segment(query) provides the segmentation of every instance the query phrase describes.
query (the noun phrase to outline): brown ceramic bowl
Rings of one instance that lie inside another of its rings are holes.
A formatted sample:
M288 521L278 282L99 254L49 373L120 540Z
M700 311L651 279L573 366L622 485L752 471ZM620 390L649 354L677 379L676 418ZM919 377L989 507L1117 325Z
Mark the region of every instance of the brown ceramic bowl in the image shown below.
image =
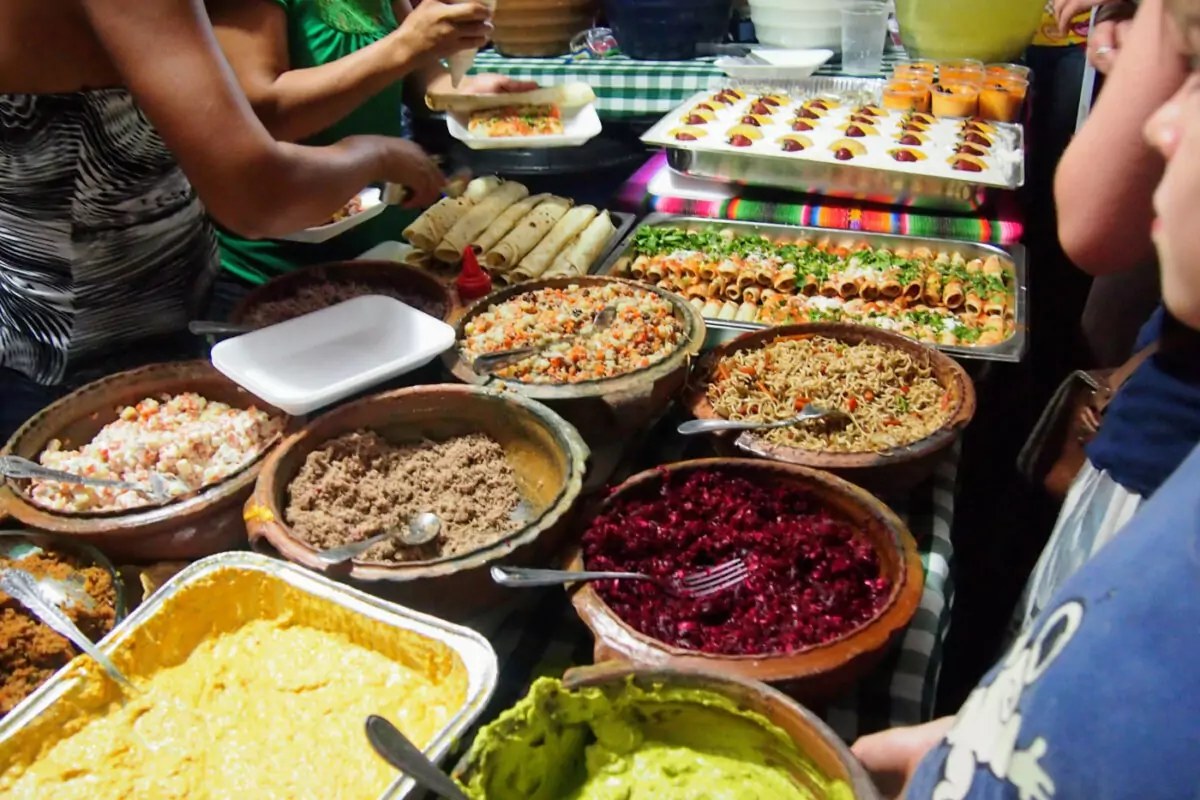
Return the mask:
M838 323L815 323L775 327L745 334L715 349L704 358L693 373L684 402L693 415L701 419L722 419L707 399L707 391L720 361L733 353L761 348L781 339L817 335L853 344L865 341L906 352L915 357L929 360L938 381L950 395L949 416L941 427L925 438L905 446L881 453L872 452L852 453L815 451L770 442L752 432L714 434L721 450L733 454L740 453L828 471L874 491L886 494L905 491L919 484L933 472L943 452L955 442L975 413L976 401L973 383L962 366L945 354L900 335L868 326Z
M407 388L378 394L332 410L284 441L266 462L250 500L245 504L245 517L251 540L256 547L266 544L288 560L347 581L376 594L440 614L458 617L487 608L507 590L494 586L487 573L491 563L531 564L557 550L582 484L588 452L578 433L555 413L538 402L493 389L455 385L436 385ZM356 561L333 567L320 562L313 547L294 537L285 520L289 486L310 454L332 438L363 428L374 430L393 442L401 443L483 432L501 444L514 471L523 496L531 508L530 523L504 539L482 549L454 557L401 564Z
M51 511L34 504L25 493L28 481L7 480L0 490L0 508L30 528L77 537L96 547L116 561L137 563L198 558L244 545L246 538L240 507L250 493L263 460L261 456L242 470L196 493L179 498L163 506L91 514ZM207 361L193 361L152 365L112 375L78 389L32 417L13 436L0 452L36 460L51 440L57 438L70 448L91 441L103 426L115 420L119 409L153 396L191 391L241 409L255 406L285 419L285 427L293 423L283 412L262 402L216 371Z
M730 656L715 655L673 647L642 634L619 618L589 583L578 586L571 591L574 607L595 638L596 661L619 660L650 668L700 669L740 678L779 684L785 691L813 704L825 703L851 686L877 664L894 640L902 634L915 612L923 591L923 571L915 540L901 521L886 505L859 487L824 472L766 460L716 458L682 462L642 472L617 487L598 510L597 515L625 496L642 493L662 482L664 472L680 473L698 470L720 469L787 483L815 497L832 515L856 527L876 548L883 572L891 579L892 592L874 619L837 639L805 649L782 654ZM576 552L568 569L581 570L585 567L581 550Z
M286 273L251 291L234 307L229 321L234 324L243 324L254 309L265 303L288 299L305 287L333 283L340 284L357 283L380 289L385 289L414 294L443 308L441 318L446 321L460 308L457 293L435 275L417 268L388 261L346 261L322 264Z
M622 283L658 294L671 302L684 326L686 339L671 355L648 368L603 380L566 384L535 384L477 375L457 346L443 355L443 361L456 379L468 384L492 386L544 402L576 427L592 450L593 460L589 470L588 490L604 485L624 454L629 443L637 441L645 430L659 418L685 383L692 362L703 346L706 334L704 321L696 309L678 295L635 281L597 276L586 276L526 282L500 289L469 307L455 322L457 341L461 342L466 323L493 305L526 292L549 287L588 286Z
M629 681L651 692L656 685L691 688L717 693L734 701L739 709L760 715L788 734L808 763L793 768L803 784L813 765L820 776L828 780L841 780L849 789L849 793L814 794L814 800L879 800L880 795L861 764L855 759L846 745L821 719L792 699L766 685L731 674L700 670L670 668L636 668L615 663L569 670L562 681L567 689L617 687ZM478 767L467 758L454 771L457 778L466 782ZM728 724L727 712L711 709L711 720L714 725Z
M491 38L498 52L503 55L513 57L546 57L566 54L575 35L591 27L600 5L598 0L505 0L496 6L493 18L494 30Z

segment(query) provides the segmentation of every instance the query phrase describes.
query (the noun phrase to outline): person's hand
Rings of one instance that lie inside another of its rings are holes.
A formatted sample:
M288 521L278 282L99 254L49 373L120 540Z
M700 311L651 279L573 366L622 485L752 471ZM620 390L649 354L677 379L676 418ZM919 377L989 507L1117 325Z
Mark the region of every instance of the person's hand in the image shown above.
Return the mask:
M464 78L457 91L461 94L479 95L522 92L536 90L539 85L536 81L517 80L501 74L485 73Z
M1110 19L1098 23L1091 29L1087 44L1087 58L1097 71L1106 76L1114 66L1124 40L1133 24L1133 19Z
M887 798L899 798L920 761L944 736L954 722L955 717L944 717L921 725L896 728L860 738L851 747L852 752L866 768L881 793Z
M1065 34L1069 31L1072 20L1081 13L1090 11L1093 7L1122 2L1122 0L1054 0L1054 14L1060 33Z
M408 191L404 204L404 208L424 208L438 201L447 182L447 178L421 147L406 139L390 137L386 138L381 137L381 161L382 173L378 179L404 186ZM425 0L425 2L436 2L436 0Z
M423 0L405 19L394 35L417 57L439 59L448 57L463 50L482 48L486 44L492 30L491 9L478 0Z

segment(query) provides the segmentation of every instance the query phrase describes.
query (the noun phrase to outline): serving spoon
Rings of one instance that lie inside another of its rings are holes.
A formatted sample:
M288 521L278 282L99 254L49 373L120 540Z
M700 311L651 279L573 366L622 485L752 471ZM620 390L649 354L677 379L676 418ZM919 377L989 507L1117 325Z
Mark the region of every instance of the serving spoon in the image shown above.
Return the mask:
M149 473L149 485L113 479L106 479L82 476L65 471L48 468L28 459L12 455L0 457L0 475L16 479L39 479L69 484L74 484L104 488L115 488L135 491L146 496L154 503L162 503L170 499L166 479L160 474L153 471Z
M98 663L120 686L128 691L137 691L131 681L100 651L62 610L61 605L68 600L74 600L90 607L94 607L94 601L82 588L69 582L46 578L39 579L26 570L9 567L0 569L0 590L17 600L41 621L55 631L69 640L78 648Z
M254 326L213 320L194 320L189 322L188 327L189 332L196 336L239 335L251 332L255 330Z
M553 346L600 333L612 326L617 317L618 307L610 305L603 308L592 321L592 330L549 341L535 346L493 352L477 356L471 363L472 368L476 374L485 375L493 373L543 351Z
M831 417L848 416L845 412L823 408L809 403L796 416L782 420L770 422L757 422L741 420L715 419L704 419L690 420L680 424L677 429L678 434L686 436L723 431L748 431L774 429L789 427L802 422Z
M467 796L450 777L435 764L394 725L385 718L375 715L369 715L365 724L367 737L374 750L392 766L414 780L420 786L450 800L470 800Z
M440 534L442 523L438 516L430 512L422 512L409 520L407 530L398 525L391 527L383 533L355 542L318 552L316 556L321 562L330 565L337 565L356 558L378 543L394 538L406 546L419 546L430 542Z

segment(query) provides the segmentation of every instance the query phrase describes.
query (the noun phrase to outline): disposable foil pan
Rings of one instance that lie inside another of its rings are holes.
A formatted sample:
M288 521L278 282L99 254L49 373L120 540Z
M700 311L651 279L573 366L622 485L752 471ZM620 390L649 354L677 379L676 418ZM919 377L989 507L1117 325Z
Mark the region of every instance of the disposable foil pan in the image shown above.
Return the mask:
M643 227L676 227L692 230L715 228L734 231L741 235L760 235L772 239L809 237L814 238L830 237L834 242L848 246L864 242L873 247L912 249L924 245L938 251L959 252L966 260L983 259L995 255L1012 264L1015 276L1011 301L1014 307L1014 333L999 344L984 346L936 346L941 350L958 358L1006 362L1020 362L1028 347L1028 329L1029 307L1027 292L1027 260L1025 248L1019 245L1002 248L986 244L931 237L922 237L751 222L721 220L708 218L656 213L647 216L594 270L595 274L628 277L619 273L619 265L632 259L637 230ZM743 333L765 329L771 325L728 321L705 318L709 335L708 345L719 344Z
M971 173L949 173L937 158L915 164L900 164L878 154L843 163L823 156L823 147L799 153L785 153L760 141L755 147L739 148L728 145L721 136L708 136L692 142L679 142L668 133L681 125L683 113L712 96L713 88L693 96L665 116L643 136L644 143L665 148L670 168L692 177L740 185L780 188L799 192L916 208L974 211L989 203L998 192L1019 188L1025 182L1024 133L1022 126L994 123L1011 143L997 168L971 179ZM800 83L782 84L731 84L750 96L780 91L794 97L836 96L848 104L878 103L885 82L877 79L833 78L816 77ZM716 129L724 129L733 123L734 109L718 112L718 121L710 124ZM771 137L788 131L780 129L770 133Z
M414 633L421 638L442 643L456 653L466 671L467 688L463 707L425 749L433 761L441 760L481 714L489 701L498 681L497 656L488 642L475 632L396 605L335 582L290 563L247 552L227 552L198 561L177 574L111 632L98 646L121 667L136 673L156 669L155 657L167 657L149 645L172 640L172 602L183 595L193 605L196 598L186 596L202 584L216 595L205 610L215 620L223 613L248 615L241 621L255 620L254 603L239 603L237 597L220 591L251 580L260 592L291 592L289 609L304 619L305 608L311 609L314 627L353 634L355 641L370 643L373 632L382 641L399 630ZM0 722L0 764L7 746L46 713L64 721L72 714L71 702L88 690L88 681L98 680L90 662L81 656L55 675ZM379 800L397 800L408 797L417 786L411 779L400 775L385 791ZM364 734L363 747L370 747ZM237 610L249 604L252 610Z

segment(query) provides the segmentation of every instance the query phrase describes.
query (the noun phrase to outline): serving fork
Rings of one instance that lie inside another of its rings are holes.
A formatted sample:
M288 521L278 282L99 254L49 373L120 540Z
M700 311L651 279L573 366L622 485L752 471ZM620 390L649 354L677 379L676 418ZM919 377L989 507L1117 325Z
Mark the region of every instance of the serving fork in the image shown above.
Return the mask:
M135 491L145 496L153 503L163 503L171 498L166 477L157 472L150 472L148 484L144 484L112 479L105 479L79 475L65 471L48 468L28 459L16 456L0 456L0 476L16 479L37 479L55 482L103 488L112 488Z
M636 572L574 571L498 566L493 566L490 571L493 581L500 585L511 587L534 587L600 580L640 580L654 582L670 594L683 598L698 599L709 597L734 588L743 583L749 577L749 569L742 559L734 559L710 568L670 578L664 578Z

